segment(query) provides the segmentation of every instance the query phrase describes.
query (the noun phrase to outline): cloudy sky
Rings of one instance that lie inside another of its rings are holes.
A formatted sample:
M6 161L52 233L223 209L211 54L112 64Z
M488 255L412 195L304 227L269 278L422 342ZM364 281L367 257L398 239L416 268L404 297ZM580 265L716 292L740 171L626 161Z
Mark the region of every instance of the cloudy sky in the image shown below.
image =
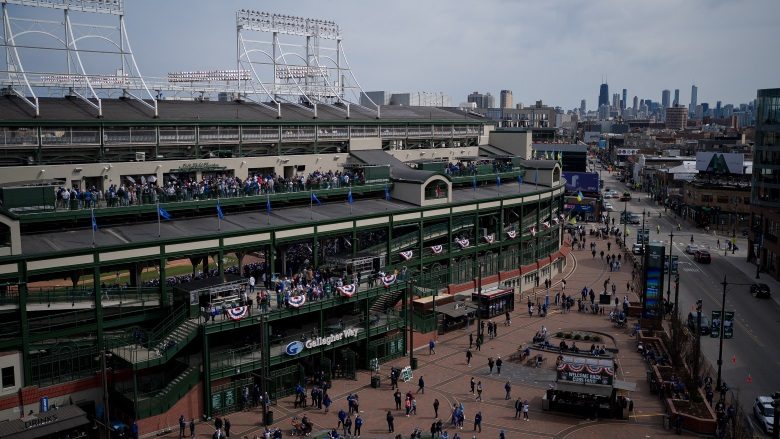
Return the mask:
M497 95L501 89L513 89L515 102L530 104L539 99L568 109L579 106L580 99L586 99L590 110L595 106L602 77L607 76L611 94L627 87L629 102L634 95L660 101L662 89L680 89L682 103L689 103L691 83L699 86L699 102L741 103L755 98L758 88L780 87L780 61L777 44L780 39L780 0L663 0L641 1L595 0L537 1L513 0L405 0L386 1L358 0L126 0L126 15L131 41L143 74L163 77L168 71L235 68L235 10L247 8L291 15L335 20L341 26L345 49L354 71L365 90L442 91L452 96L454 105L466 100L467 93L476 90Z

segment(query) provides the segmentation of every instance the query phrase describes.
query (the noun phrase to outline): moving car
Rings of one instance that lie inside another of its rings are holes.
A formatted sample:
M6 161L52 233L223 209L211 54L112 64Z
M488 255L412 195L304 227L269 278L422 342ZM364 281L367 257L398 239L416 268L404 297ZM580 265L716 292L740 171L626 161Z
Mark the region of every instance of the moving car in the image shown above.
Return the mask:
M609 199L614 198L613 194L610 192L605 192L604 195L604 199Z
M630 215L626 217L622 217L620 222L621 224L625 223L632 224L639 224L641 223L641 219L637 216L633 215Z
M758 298L769 298L771 295L770 287L764 283L755 283L751 285L750 290L751 294L756 296Z
M644 247L642 244L636 243L632 245L632 253L635 255L642 255L644 252Z
M694 255L695 260L700 263L711 263L711 257L710 252L706 250L700 249L695 252Z
M700 335L709 335L711 328L711 324L709 318L702 314L701 319ZM695 334L697 323L697 317L694 313L689 313L687 320L687 327Z
M604 202L604 209L607 211L614 211L614 206L610 203L606 202L605 204Z
M694 244L690 244L686 246L685 253L692 255L694 255L698 250L699 252L699 246Z
M774 410L772 405L773 399L768 396L760 396L756 398L753 408L753 414L760 425L767 434L773 434Z
M630 201L631 199L631 193L629 192L624 192L621 198L620 197L620 201Z

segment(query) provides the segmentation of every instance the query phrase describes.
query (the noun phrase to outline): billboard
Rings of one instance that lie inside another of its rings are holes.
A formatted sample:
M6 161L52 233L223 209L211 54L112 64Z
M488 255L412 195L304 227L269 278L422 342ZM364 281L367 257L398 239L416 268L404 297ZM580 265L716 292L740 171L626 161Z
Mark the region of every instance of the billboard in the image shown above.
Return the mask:
M708 172L718 174L744 174L744 154L739 153L696 152L696 170L703 172Z
M563 172L563 175L566 180L566 191L575 193L580 192L599 192L599 177L598 173L576 172Z
M725 311L725 318L723 321L724 338L729 339L733 337L733 331L734 311ZM721 321L721 311L712 311L711 326L710 336L713 338L717 338L720 337Z
M662 301L662 297L664 278L663 274L665 258L665 247L660 245L648 245L645 253L644 286L642 305L642 312L643 318L654 319L660 320L663 314L662 310L663 306Z

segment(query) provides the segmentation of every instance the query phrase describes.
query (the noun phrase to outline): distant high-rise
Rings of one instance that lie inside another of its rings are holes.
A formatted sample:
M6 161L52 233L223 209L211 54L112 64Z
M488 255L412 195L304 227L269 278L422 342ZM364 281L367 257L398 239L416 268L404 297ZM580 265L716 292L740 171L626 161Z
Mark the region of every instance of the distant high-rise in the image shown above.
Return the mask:
M621 109L625 109L627 105L627 89L625 88L622 89L622 94Z
M471 102L475 103L477 108L487 109L488 108L494 108L495 104L494 98L489 92L483 95L477 91L475 91L467 96L467 102Z
M674 92L673 106L677 106L680 105L679 99L680 95L679 89L675 89Z
M679 130L684 130L687 124L687 109L683 106L676 106L666 109L665 120L666 127L672 129Z
M618 93L614 93L612 97L612 108L616 110L620 108L620 94Z
M691 98L689 108L689 113L695 113L697 105L698 105L697 96L698 89L696 85L692 85L691 90Z
M485 95L485 103L486 107L484 108L495 108L495 98L491 93L487 92Z
M600 107L603 105L609 106L609 93L608 84L604 83L600 85L600 89L598 101L598 106Z
M587 111L586 103L586 99L582 99L580 105L580 113L583 115L585 115Z
M666 109L670 107L671 101L671 94L670 90L666 89L662 91L662 98L661 100L662 104L662 108Z
M716 101L716 105L715 112L713 116L716 118L720 118L722 117L721 112L722 106L722 102L720 101Z
M511 90L501 90L500 93L500 107L505 109L508 108L512 108L513 106L513 94Z
M638 97L635 95L633 98L633 107L632 107L635 112L638 110L639 106L638 101Z

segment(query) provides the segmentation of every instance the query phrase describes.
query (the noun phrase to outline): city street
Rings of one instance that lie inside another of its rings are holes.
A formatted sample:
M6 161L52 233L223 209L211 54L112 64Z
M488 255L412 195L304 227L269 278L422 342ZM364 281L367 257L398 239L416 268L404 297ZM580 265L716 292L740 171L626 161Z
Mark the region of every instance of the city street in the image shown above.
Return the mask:
M673 233L673 255L679 256L680 291L679 298L681 318L685 320L689 312L694 311L696 300L703 299L703 316L711 317L712 311L720 311L722 298L724 274L728 283L726 291L726 311L735 311L734 338L724 340L723 347L722 379L739 395L739 399L745 410L750 411L756 396L768 395L780 389L780 345L777 341L776 335L780 329L780 285L767 275L760 275L760 280L755 280L755 265L746 262L747 240L737 236L737 250L733 255L731 251L723 251L729 237L721 235L715 236L693 226L651 201L646 193L634 191L626 210L641 215L645 211L645 227L650 230L650 242L662 242L669 250L670 232ZM703 353L709 363L717 370L719 339L703 335L701 344ZM709 264L702 264L696 261L693 256L684 252L692 236L695 244L709 249L713 261ZM760 299L750 295L750 285L755 282L763 282L769 285L773 294L770 299ZM622 193L627 190L627 186L602 169L605 186ZM628 225L630 243L635 242L640 225ZM614 211L611 215L619 219L619 211ZM621 201L614 207L623 209ZM670 289L674 300L674 284ZM682 227L681 231L676 230L678 222ZM719 250L717 245L719 238L721 246ZM669 282L665 275L664 283ZM656 231L659 224L661 232Z

